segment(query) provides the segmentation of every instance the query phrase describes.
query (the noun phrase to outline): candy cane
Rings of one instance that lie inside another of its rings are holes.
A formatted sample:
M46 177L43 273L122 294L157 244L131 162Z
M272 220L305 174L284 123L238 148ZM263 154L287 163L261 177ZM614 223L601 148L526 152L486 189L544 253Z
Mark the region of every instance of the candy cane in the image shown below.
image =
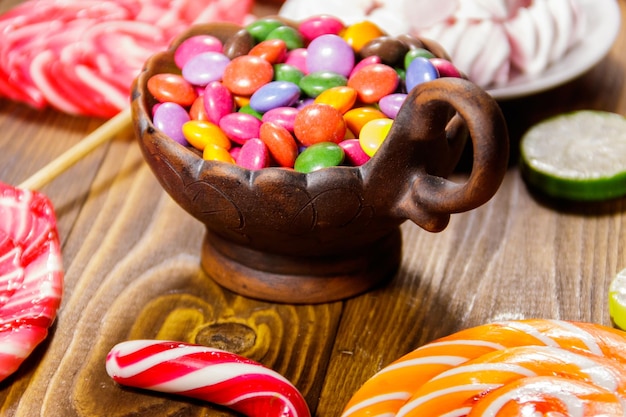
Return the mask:
M203 346L171 341L143 340L136 340L119 343L109 352L106 362L106 371L119 384L160 392L187 396L224 406L249 416L286 417L309 417L310 413L307 404L298 390L284 377L256 362L233 353Z
M619 409L626 403L626 379L622 376L626 370L626 333L600 325L553 320L523 320L488 324L464 330L425 345L399 359L376 374L357 391L345 408L342 417L373 416L419 416L434 415L457 416L471 415L472 409L490 395L505 392L511 384L523 386L522 380L556 375L580 380L582 384L570 384L562 389L564 397L585 391L581 386L586 384L593 387L592 391L608 401L608 410ZM512 399L525 390L531 391L540 385L531 385L535 388L509 388L517 393L508 395ZM592 410L588 405L579 409ZM486 412L484 416L496 416ZM597 414L579 414L584 416Z

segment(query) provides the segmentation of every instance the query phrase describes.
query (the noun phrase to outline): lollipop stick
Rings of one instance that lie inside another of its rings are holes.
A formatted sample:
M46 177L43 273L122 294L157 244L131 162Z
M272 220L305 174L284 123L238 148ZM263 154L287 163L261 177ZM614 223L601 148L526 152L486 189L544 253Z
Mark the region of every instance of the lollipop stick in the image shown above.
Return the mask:
M17 187L32 190L38 190L99 146L112 138L121 131L129 126L131 122L131 112L129 107L106 122L71 148L49 163L23 182Z

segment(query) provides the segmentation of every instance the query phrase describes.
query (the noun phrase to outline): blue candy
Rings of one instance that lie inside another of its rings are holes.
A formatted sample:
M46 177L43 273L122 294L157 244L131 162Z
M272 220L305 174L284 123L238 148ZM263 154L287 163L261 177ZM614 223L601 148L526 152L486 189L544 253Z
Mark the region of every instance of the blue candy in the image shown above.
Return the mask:
M407 92L412 90L416 85L439 78L439 74L437 69L428 59L421 57L416 57L410 64L406 72L406 86Z
M301 91L297 84L287 81L274 81L264 85L251 95L249 106L253 109L259 112L264 113L272 109L279 107L287 107L296 103L300 96Z

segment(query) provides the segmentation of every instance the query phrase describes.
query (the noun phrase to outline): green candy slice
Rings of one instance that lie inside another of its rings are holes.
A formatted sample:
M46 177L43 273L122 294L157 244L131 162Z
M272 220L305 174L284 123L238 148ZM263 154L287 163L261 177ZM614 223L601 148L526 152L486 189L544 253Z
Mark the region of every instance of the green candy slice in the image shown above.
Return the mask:
M570 200L589 201L603 200L626 195L626 118L618 114L603 111L581 110L552 117L531 127L523 136L520 144L521 156L521 171L526 181L532 186L551 196Z

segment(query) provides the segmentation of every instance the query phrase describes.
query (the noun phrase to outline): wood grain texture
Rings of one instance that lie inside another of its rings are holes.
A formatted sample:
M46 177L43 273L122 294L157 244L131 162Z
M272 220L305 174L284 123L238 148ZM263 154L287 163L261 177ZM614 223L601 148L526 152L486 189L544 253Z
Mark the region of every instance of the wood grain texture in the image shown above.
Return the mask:
M130 131L93 153L43 189L56 206L66 274L64 301L49 337L12 377L0 383L0 416L88 417L117 416L234 416L230 411L203 402L119 387L104 372L104 356L115 343L134 338L165 338L205 344L231 350L266 364L293 381L304 394L315 416L337 417L350 397L363 382L395 359L429 341L467 327L498 319L539 317L581 320L611 325L606 302L609 282L626 264L626 198L591 204L570 204L547 199L529 190L516 169L516 143L530 125L548 116L569 110L590 108L626 113L625 56L626 31L624 27L610 55L585 75L557 89L528 98L501 103L512 139L511 163L499 192L487 204L470 212L453 216L447 229L433 235L408 222L402 225L403 248L401 269L389 284L348 301L311 306L266 303L241 297L219 287L200 269L199 255L204 232L202 226L179 208L162 190L142 158ZM51 110L37 111L0 98L0 181L17 184L102 124L101 120L67 116ZM626 2L620 0L622 17L626 22ZM16 1L0 1L0 10L5 9ZM453 177L462 182L463 172Z

